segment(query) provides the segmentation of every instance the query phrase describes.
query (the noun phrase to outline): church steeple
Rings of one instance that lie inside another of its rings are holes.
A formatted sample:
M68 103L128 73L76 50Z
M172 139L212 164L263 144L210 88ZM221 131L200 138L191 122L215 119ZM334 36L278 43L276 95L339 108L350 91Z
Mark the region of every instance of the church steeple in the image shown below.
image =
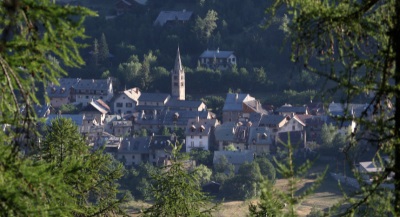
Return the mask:
M181 61L179 46L178 45L174 68L171 72L171 94L173 98L180 100L185 100L185 74Z

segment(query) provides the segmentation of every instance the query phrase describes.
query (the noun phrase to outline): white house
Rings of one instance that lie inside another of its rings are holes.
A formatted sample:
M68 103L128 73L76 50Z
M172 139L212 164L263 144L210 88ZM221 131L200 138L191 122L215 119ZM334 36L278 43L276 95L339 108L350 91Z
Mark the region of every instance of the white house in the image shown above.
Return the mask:
M113 105L113 109L114 113L119 114L128 114L132 113L139 102L139 98L141 94L140 90L136 87L137 88L132 88L124 91L119 94L115 99Z
M213 142L214 134L215 127L219 125L219 121L216 119L201 119L198 118L194 119L189 119L186 129L185 136L186 134L186 152L190 152L192 148L193 149L196 148L198 149L209 150L210 144Z

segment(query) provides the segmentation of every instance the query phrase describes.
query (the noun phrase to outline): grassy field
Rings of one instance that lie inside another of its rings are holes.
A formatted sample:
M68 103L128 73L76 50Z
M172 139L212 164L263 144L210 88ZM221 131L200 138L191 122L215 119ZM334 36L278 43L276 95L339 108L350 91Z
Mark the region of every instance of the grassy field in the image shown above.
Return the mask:
M299 216L307 216L313 207L323 210L326 210L330 207L338 202L343 196L342 189L347 193L354 191L354 189L346 186L342 186L343 189L340 188L336 180L331 177L328 171L321 185L317 188L315 192L305 199L297 208L297 212ZM256 203L258 200L253 200L249 201L227 201L221 204L218 210L213 213L213 217L243 217L248 216L248 209L249 203ZM311 185L317 174L319 174L325 169L327 162L317 161L309 171L309 175L303 179L301 181L297 187L297 189L301 189ZM150 204L142 201L133 201L127 204L126 203L127 212L134 216L139 216L140 211L150 206ZM287 179L277 179L275 185L276 188L284 191L287 187ZM336 166L335 162L330 162L330 170L336 173Z

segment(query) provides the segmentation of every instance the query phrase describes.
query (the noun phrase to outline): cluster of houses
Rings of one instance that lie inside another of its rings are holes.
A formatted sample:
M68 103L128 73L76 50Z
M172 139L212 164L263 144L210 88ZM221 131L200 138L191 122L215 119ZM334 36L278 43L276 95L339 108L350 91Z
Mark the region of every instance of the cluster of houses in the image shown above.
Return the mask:
M174 68L171 72L171 93L146 93L135 87L114 93L112 78L102 79L88 79L62 78L58 80L58 84L53 84L48 87L47 94L50 100L50 106L41 109L37 116L46 118L48 124L53 118L63 117L72 119L79 128L80 133L84 135L90 145L95 146L106 146L106 150L114 155L128 166L138 164L142 162L149 162L155 165L163 164L169 157L168 150L178 139L174 133L179 129L184 133L183 150L189 152L194 149L212 150L215 155L215 161L219 160L218 156L224 155L238 166L242 163L240 159L248 161L252 159L254 155L268 153L275 153L280 144L290 142L300 150L307 149L307 144L311 142L318 142L320 131L323 123L329 123L333 121L326 112L327 109L332 113L339 114L345 111L344 105L336 103L329 104L329 108L324 109L321 103L312 103L299 107L286 104L274 110L264 108L259 100L246 93L227 93L222 112L222 120L216 119L216 115L208 109L203 101L185 100L185 74L178 47ZM56 109L65 104L79 104L83 106L78 114L53 114L46 112L50 107ZM361 110L366 106L353 104L352 111ZM136 133L144 130L150 133L140 136ZM236 151L226 151L228 146L235 147ZM166 129L173 134L167 135L161 133Z

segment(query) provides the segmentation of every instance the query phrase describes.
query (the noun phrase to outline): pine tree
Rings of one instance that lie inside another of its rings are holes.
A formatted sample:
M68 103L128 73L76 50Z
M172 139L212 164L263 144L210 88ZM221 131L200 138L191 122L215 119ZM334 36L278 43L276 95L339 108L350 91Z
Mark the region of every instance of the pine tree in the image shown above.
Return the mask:
M211 198L201 191L200 187L198 174L194 171L190 172L185 167L184 163L180 161L178 155L182 145L177 144L171 146L173 147L172 154L171 165L165 166L162 173L154 174L152 175L153 181L151 189L154 199L154 204L149 208L144 211L144 216L164 217L171 216L211 216L212 211L217 207L211 205Z
M102 33L102 34L99 45L99 59L100 61L104 61L108 60L109 54L109 50L108 45L106 39L106 37L104 33Z
M98 65L100 57L99 45L97 40L95 37L93 44L92 59L92 64L96 66Z
M379 143L378 149L386 153L389 157L390 164L376 181L369 187L366 194L349 208L347 212L356 212L378 188L376 186L381 184L391 172L400 174L400 91L398 87L400 83L400 1L392 0L338 1L288 0L275 0L272 7L267 10L272 17L281 7L286 9L290 22L286 22L284 27L292 48L292 60L299 63L307 69L327 79L334 85L329 85L328 94L339 93L342 97L342 101L347 105L356 99L366 99L368 103L361 116L355 117L349 115L351 108L346 108L345 116L340 117L342 121L354 120L357 124L352 141L363 140L369 140L369 145L374 146ZM396 175L393 180L395 187L394 191L393 216L400 216L400 175ZM343 149L345 153L359 144L352 142Z

